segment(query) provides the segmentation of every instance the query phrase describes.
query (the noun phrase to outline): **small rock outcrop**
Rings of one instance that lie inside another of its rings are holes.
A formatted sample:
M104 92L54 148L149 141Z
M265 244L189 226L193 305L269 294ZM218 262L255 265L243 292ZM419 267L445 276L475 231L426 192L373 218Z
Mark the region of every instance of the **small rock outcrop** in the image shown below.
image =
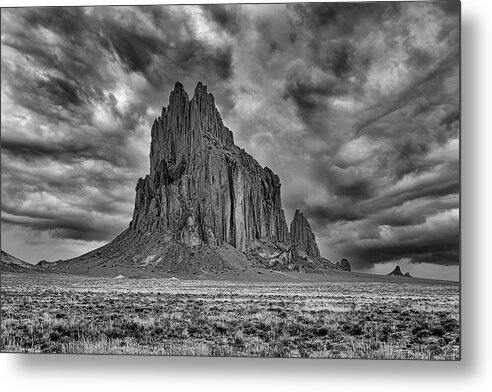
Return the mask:
M50 264L50 262L46 260L43 259L36 263L36 265L40 267L44 267Z
M351 270L351 266L348 260L344 258L339 262L337 262L336 266L338 270L346 271L350 272Z
M386 275L391 276L410 277L410 278L412 277L409 272L407 272L404 274L402 273L401 268L397 265L393 271L390 273Z
M63 260L52 261L42 260L41 260L35 264L37 265L37 266L45 269L56 268L57 264Z
M295 214L290 226L290 238L291 242L297 245L298 249L304 252L309 256L315 259L319 259L320 255L315 236L307 219L300 210L296 210Z

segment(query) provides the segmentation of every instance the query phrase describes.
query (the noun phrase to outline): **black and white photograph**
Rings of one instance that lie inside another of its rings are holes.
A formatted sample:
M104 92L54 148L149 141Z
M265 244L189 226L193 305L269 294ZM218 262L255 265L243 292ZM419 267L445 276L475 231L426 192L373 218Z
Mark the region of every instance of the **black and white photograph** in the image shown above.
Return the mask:
M459 361L461 357L460 156L461 135L460 68L461 3L457 2L399 2L66 6L1 8L1 349L2 353L113 354L164 356L413 360Z

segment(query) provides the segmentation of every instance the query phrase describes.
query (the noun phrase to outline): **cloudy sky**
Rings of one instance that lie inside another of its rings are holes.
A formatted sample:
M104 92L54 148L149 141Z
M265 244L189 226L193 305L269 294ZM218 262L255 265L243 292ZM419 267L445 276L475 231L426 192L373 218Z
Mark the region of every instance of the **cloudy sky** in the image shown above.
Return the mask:
M297 207L309 218L323 255L334 261L346 256L356 271L387 273L397 264L414 275L458 280L459 265L459 3L426 3L180 6L2 9L1 19L1 248L31 262L73 257L104 244L127 227L132 215L136 180L149 172L150 125L166 103L172 88L178 79L191 94L198 80L204 82L213 93L225 123L234 133L236 143L278 174L282 182L283 203L289 223Z

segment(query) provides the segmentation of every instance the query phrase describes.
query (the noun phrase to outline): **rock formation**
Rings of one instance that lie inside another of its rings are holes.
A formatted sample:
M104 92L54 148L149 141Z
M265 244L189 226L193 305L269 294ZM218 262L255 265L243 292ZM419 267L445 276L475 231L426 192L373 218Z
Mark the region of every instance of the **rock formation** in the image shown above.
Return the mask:
M337 262L336 267L341 270L350 272L351 270L351 266L348 260L344 258L339 262Z
M396 266L394 270L390 273L389 272L388 276L403 276L403 272L402 274L401 270L399 266Z
M54 261L40 260L40 261L36 263L36 266L43 268L50 269L56 268L59 263L63 262L63 260L59 259L61 260Z
M278 176L267 167L263 167L250 155L234 144L233 134L224 124L216 108L213 95L207 92L207 87L199 82L191 100L182 85L178 82L171 93L168 106L163 108L161 114L152 124L150 154L150 173L137 181L133 218L127 229L107 245L74 259L58 263L56 268L79 271L84 274L95 274L94 267L108 275L135 276L135 267L139 277L164 273L199 274L212 271L216 273L246 271L251 267L264 267L274 270L317 271L328 268L321 257L308 221L300 212L296 212L289 235L281 200L281 184Z
M162 115L153 123L150 157L150 174L137 182L134 215L130 226L131 230L173 232L177 241L192 248L205 245L216 246L226 242L245 253L252 241L266 239L278 242L286 242L288 234L280 197L280 180L268 167L263 168L246 152L235 145L231 131L224 125L214 103L214 98L202 83L198 83L191 101L179 81L171 95L169 105L162 110Z
M317 245L315 236L311 229L310 225L303 213L296 209L295 214L290 226L290 238L291 242L297 245L300 250L305 252L309 257L316 259L320 259L320 253Z
M399 266L396 266L394 270L390 273L386 275L391 276L396 276L412 278L411 274L408 272L407 272L403 274Z

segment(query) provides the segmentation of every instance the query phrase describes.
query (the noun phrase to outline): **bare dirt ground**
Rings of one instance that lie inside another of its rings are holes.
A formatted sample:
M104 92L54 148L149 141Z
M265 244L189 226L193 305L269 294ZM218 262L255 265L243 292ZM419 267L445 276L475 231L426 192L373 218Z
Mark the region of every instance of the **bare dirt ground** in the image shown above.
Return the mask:
M414 359L459 360L459 286L448 282L404 280L362 281L320 281L316 279L285 282L237 282L209 280L98 278L67 276L16 274L1 275L1 332L2 352L15 352L232 356L347 358Z

